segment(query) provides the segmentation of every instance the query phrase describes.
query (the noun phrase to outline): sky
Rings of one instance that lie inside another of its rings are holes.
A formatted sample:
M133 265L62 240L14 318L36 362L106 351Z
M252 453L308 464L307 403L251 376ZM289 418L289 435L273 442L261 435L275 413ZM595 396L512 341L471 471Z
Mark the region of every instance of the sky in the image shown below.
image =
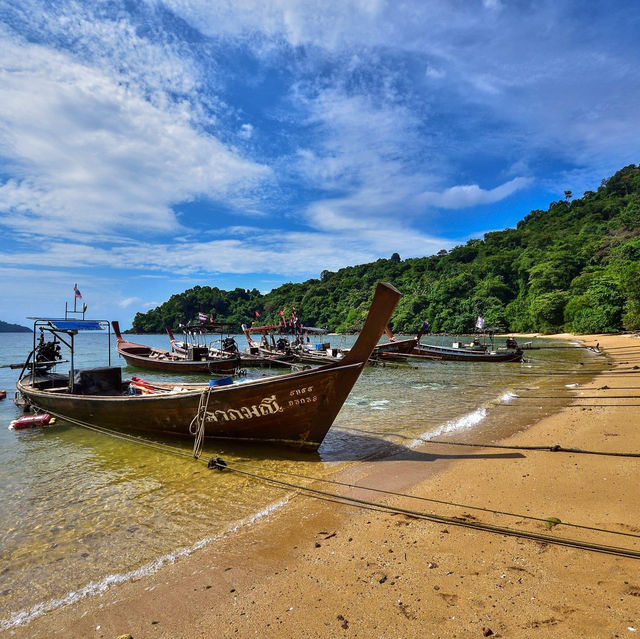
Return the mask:
M270 290L286 282L318 277L321 272L390 257L395 251L403 258L429 255L515 224L529 212L563 198L567 189L577 198L625 165L640 163L640 4L636 2L465 0L0 0L0 320L25 324L27 315L61 316L77 282L91 317L116 319L128 327L136 312L144 312L194 285Z

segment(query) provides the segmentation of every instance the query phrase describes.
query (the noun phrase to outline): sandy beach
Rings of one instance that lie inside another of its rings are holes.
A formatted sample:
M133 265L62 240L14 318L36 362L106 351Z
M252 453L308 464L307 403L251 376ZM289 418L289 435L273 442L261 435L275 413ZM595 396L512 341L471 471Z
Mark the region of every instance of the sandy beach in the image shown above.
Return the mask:
M421 449L425 454L363 464L342 472L335 480L404 494L400 496L337 485L313 485L318 489L388 506L390 511L300 493L283 509L147 577L111 588L103 594L61 608L5 633L15 637L163 638L230 637L634 637L640 629L640 457L428 444ZM599 343L612 368L575 389L576 401L500 444L512 446L563 446L587 451L640 453L640 339L631 335L609 336L578 337L587 347ZM476 529L399 512L392 509L432 513L464 523L477 523L635 551L639 559ZM509 410L524 410L536 400L532 389ZM558 376L558 388L572 382L570 376ZM550 517L564 522L553 526Z

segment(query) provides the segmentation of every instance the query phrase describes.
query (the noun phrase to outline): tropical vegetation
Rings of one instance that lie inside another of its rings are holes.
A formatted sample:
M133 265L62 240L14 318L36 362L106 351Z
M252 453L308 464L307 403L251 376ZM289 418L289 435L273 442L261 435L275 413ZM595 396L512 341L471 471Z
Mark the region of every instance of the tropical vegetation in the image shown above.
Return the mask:
M425 320L432 331L465 332L473 330L478 316L483 316L486 325L509 331L554 333L566 331L584 333L640 329L640 166L629 165L603 181L599 189L572 200L570 192L544 210L532 210L516 227L485 234L483 239L473 239L448 251L440 251L437 255L402 260L398 254L366 264L321 273L319 278L299 283L287 283L263 295L257 289L225 291L215 287L197 286L175 296L154 310L137 314L132 325L135 332L157 332L195 318L200 311L237 328L252 321L277 324L282 310L288 319L293 311L303 323L341 332L357 331L362 325L377 281L390 281L404 294L391 322L394 332L416 332Z

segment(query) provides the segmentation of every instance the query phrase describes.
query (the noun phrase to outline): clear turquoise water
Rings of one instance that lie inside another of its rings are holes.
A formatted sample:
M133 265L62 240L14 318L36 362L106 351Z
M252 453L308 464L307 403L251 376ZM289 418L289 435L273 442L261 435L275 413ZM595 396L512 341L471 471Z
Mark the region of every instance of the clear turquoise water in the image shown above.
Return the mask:
M286 502L288 492L238 474L213 472L187 456L177 456L59 422L51 428L16 431L7 430L8 423L22 414L12 401L18 371L0 367L0 386L9 396L0 405L0 630L25 624L36 615L81 597L94 595L111 584L159 569L182 553L196 552L199 546L210 543ZM557 389L582 378L545 377L550 370L578 370L584 361L590 369L601 360L583 349L530 351L531 361L525 364L453 363L427 362L365 369L318 453L311 455L266 448L207 442L203 457L222 456L231 464L250 462L258 472L269 473L278 469L319 477L327 475L343 465L408 453L416 457L421 440L431 437L485 441L510 433L558 406L557 401L551 405L499 406L521 388ZM77 339L77 366L98 366L106 364L106 335L86 335ZM21 361L31 348L31 334L0 334L0 365ZM167 348L167 336L130 336L131 340ZM166 375L126 368L125 376L135 374L151 379L171 379ZM354 338L331 337L332 346L349 346ZM171 445L189 452L193 443L170 441ZM275 374L269 371L248 369L247 377ZM112 364L124 365L113 347ZM443 343L440 338L422 342Z

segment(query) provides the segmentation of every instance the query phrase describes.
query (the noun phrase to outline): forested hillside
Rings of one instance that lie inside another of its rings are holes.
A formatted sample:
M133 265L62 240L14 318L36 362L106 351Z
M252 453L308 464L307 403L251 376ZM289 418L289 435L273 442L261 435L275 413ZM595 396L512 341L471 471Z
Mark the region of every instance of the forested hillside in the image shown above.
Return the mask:
M435 256L402 260L397 256L333 272L324 271L319 279L286 284L262 296L256 289L227 291L200 285L174 296L159 307L134 318L134 332L161 332L167 326L194 319L199 311L213 315L217 321L227 321L237 326L254 321L258 310L261 323L278 322L282 309L288 318L293 308L303 324L329 328L333 331L355 331L361 327L377 280L392 282L404 295L392 319L392 329L399 332L416 332L425 319L433 331L465 332L473 329L478 314L484 317L486 325L513 331L570 332L606 332L640 328L640 166L630 165L603 182L596 192L586 192L581 199L554 201L547 210L532 211L513 229L490 233Z
M0 333L13 332L31 332L31 329L17 324L8 323L0 320Z

